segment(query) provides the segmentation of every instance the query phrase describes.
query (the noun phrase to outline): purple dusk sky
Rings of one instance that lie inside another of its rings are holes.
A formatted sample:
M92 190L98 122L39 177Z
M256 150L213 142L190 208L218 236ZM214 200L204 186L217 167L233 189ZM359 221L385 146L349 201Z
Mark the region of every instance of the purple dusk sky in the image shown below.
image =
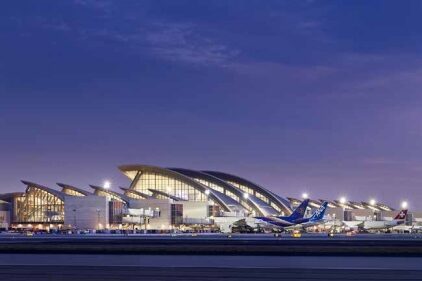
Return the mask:
M398 208L400 200L408 200L411 208L421 208L422 194L422 2L418 1L217 1L98 1L90 0L52 1L7 1L0 6L0 192L24 191L21 178L56 188L55 182L64 182L83 188L110 179L115 187L128 185L129 181L117 169L117 165L141 163L161 166L224 171L250 179L283 196L299 197L303 191L309 192L311 197L333 199L343 195L352 200L361 201L372 197Z

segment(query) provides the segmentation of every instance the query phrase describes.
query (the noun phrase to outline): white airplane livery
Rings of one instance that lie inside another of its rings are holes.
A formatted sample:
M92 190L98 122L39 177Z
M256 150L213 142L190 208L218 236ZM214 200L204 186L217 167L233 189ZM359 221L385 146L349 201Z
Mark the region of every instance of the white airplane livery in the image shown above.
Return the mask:
M393 228L394 227L402 224L406 221L405 220L407 214L407 210L401 210L393 220L389 221L364 221L362 226L361 227L366 230L377 230Z

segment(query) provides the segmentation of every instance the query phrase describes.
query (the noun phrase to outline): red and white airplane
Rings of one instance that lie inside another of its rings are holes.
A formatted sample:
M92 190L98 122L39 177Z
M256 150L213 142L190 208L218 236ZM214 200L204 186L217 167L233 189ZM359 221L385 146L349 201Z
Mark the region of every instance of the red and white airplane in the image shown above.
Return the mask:
M405 224L404 223L406 218L407 212L407 210L401 210L396 216L393 220L375 221L345 221L343 222L346 228L357 229L362 229L370 231L371 230L385 230Z
M368 230L373 230L388 229L402 224L406 221L405 220L407 214L407 210L401 210L392 221L364 221L362 227L363 229Z

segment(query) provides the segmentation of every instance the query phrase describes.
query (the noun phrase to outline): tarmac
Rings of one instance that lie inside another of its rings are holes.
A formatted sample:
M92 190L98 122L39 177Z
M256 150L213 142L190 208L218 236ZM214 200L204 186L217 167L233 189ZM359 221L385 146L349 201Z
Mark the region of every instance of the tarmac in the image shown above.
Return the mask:
M109 255L33 254L0 254L0 270L2 280L58 280L62 281L87 280L93 281L100 280L177 280L298 280L422 280L422 258L369 257L307 257L242 256L179 256Z
M91 280L173 280L272 280L276 279L293 280L422 280L422 235L406 234L359 234L355 236L338 235L330 238L323 234L305 234L299 239L284 234L278 237L268 234L228 234L136 235L123 236L115 235L37 235L29 237L16 234L0 234L0 273L3 280Z
M86 254L133 254L156 255L231 255L302 256L327 256L331 255L338 256L422 256L422 235L406 234L399 235L383 234L361 234L353 236L339 235L332 237L321 234L307 234L298 239L287 235L278 236L261 234L247 235L242 234L228 235L219 234L169 235L132 235L128 236L110 235L48 235L44 234L28 237L21 235L0 235L0 253L49 253Z

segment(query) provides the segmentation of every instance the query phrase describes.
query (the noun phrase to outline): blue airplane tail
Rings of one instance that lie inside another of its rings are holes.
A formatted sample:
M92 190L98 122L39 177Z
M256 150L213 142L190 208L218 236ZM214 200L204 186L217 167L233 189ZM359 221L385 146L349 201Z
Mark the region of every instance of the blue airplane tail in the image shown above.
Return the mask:
M325 212L327 208L328 202L324 201L326 202L323 202L319 209L315 211L313 215L311 216L310 221L318 221L323 219Z
M294 220L300 219L304 217L305 212L309 202L309 199L306 199L301 202L301 203L293 212L289 217L289 219Z

